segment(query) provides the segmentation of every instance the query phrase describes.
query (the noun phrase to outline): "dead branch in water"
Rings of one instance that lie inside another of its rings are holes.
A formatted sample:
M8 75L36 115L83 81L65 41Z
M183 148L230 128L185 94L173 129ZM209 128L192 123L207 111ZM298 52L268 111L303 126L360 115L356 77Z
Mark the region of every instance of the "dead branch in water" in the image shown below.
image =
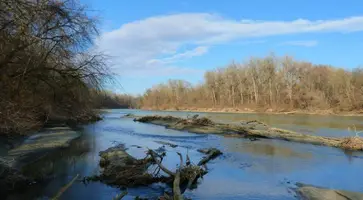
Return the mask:
M112 200L120 200L128 194L128 193L129 192L125 191L120 194L115 196Z
M223 153L219 150L215 148L211 148L209 149L199 149L198 151L202 153L207 154L207 156L203 157L203 158L198 164L198 166L201 166L205 164L211 160L222 154Z
M55 200L59 199L62 194L76 181L79 176L79 174L77 174L69 183L61 188L58 192L52 199L53 200Z
M176 170L176 174L173 182L173 186L174 200L183 200L183 198L182 194L180 190L180 172L183 167L183 159L182 155L178 152L177 154L179 155L180 159L180 164L179 169Z
M174 200L182 200L183 196L182 195L185 191L181 192L180 187L181 184L186 184L186 185L185 189L190 188L192 184L196 182L198 178L207 173L207 172L199 166L204 165L211 160L222 154L218 149L212 148L210 149L202 149L198 151L203 152L207 154L209 154L205 157L199 162L198 166L192 165L190 164L190 160L188 154L187 157L187 163L185 165L184 162L183 157L181 153L177 152L177 153L180 158L180 162L179 167L174 174L173 172L172 172L162 165L160 161L156 158L157 153L152 150L149 150L148 154L149 153L161 170L168 174L174 178L173 182L173 186Z
M175 173L172 172L161 164L161 162L155 157L157 157L157 153L152 150L149 150L148 153L159 167L162 170L169 175L173 177L175 177Z

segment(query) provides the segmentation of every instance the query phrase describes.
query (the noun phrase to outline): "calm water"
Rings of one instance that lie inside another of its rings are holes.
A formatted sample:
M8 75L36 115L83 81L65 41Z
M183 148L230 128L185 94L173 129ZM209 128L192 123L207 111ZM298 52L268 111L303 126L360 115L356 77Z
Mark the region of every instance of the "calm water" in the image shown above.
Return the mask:
M162 146L154 141L166 141L180 145L175 149L166 147L169 156L164 161L169 168L174 168L179 161L175 152L188 153L195 164L203 155L195 151L199 148L210 147L217 147L225 153L208 164L209 172L200 183L197 188L184 194L193 199L262 199L281 200L296 199L295 195L290 188L297 182L332 188L363 192L363 183L359 177L363 177L363 153L356 152L352 153L333 148L273 140L261 140L252 142L247 140L236 138L227 138L214 135L200 135L184 132L169 130L159 126L137 123L128 118L119 118L126 113L132 113L139 115L157 114L164 115L187 116L195 113L179 112L160 112L129 110L109 110L104 116L104 120L84 127L82 138L78 140L68 149L32 166L31 173L35 173L40 170L49 172L49 181L32 188L17 195L12 195L7 199L48 199L53 197L63 185L67 183L77 174L84 176L95 174L99 171L98 164L99 158L98 153L120 142L125 143L130 154L139 158L144 156L145 148L137 149L134 145L156 149ZM341 137L355 134L346 129L354 124L360 131L363 127L363 117L341 117L298 115L237 114L199 113L218 121L237 123L241 120L257 119L263 121L272 126L294 130L310 134ZM81 182L76 182L62 195L60 199L110 199L120 192L120 189L109 187L100 183L92 183L85 185ZM123 199L132 199L136 196L153 197L163 193L163 185L156 184L149 187L129 188L129 195Z

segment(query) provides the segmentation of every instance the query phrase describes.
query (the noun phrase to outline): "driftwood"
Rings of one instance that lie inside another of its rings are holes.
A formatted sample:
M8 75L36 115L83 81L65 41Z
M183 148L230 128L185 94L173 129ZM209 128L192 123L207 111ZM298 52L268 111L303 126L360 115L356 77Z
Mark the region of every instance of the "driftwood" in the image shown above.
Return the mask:
M149 150L148 152L149 154L155 162L159 167L162 170L170 176L174 177L175 175L176 174L172 172L161 164L161 163L157 158L157 153L152 150Z
M121 144L114 147L112 147L104 151L100 152L101 159L100 160L101 174L98 176L83 178L88 181L101 181L107 184L120 187L129 187L147 185L154 183L161 182L168 184L173 188L173 194L171 198L169 195L164 195L162 199L166 199L170 198L180 200L184 199L182 195L186 189L191 187L201 177L207 173L206 169L205 169L199 165L192 165L189 157L187 154L185 164L182 153L177 153L180 159L180 163L176 171L174 172L166 167L162 164L163 159L166 154L165 152L158 154L155 150L147 149L146 156L144 159L137 159L128 154L124 146ZM204 164L222 153L217 149L211 148L213 149L204 149L207 155L199 162ZM148 172L148 168L152 165L156 167L153 173ZM159 175L160 170L167 175Z
M197 181L197 179L207 173L204 169L199 166L204 165L211 160L222 154L222 152L215 148L210 149L200 149L199 151L203 153L207 154L199 163L197 166L190 164L190 159L187 154L187 160L185 165L184 162L183 157L181 153L177 153L180 159L180 163L178 168L175 173L172 172L164 166L162 164L158 159L157 153L152 150L149 150L148 153L152 158L159 168L171 177L173 178L173 200L182 200L183 198L182 194L184 193L186 188L191 188L191 185ZM181 190L181 185L186 185L182 191ZM164 195L164 199L166 198Z
M183 198L182 194L180 190L180 171L183 167L183 158L181 154L179 152L178 154L180 158L180 162L179 169L177 169L175 175L173 183L173 188L174 200L183 200Z

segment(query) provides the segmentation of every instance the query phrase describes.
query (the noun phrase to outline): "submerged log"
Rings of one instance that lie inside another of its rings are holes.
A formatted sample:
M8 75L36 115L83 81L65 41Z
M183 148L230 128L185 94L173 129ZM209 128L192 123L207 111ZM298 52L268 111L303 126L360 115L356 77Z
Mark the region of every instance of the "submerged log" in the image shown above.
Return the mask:
M135 121L164 126L167 128L176 130L185 131L202 134L220 134L226 136L249 138L257 138L276 139L295 142L335 147L350 150L356 150L360 151L363 150L363 138L357 137L340 138L316 136L314 135L304 134L286 130L270 127L258 121L251 121L242 123L238 125L232 124L216 123L207 118L187 119L170 116L145 116L134 119Z
M172 143L161 141L154 141L157 143L164 145L169 146L173 148L179 147L178 146L178 145Z
M217 157L223 153L219 150L215 148L210 148L208 149L199 149L198 151L202 153L207 154L206 156L202 158L203 159L199 161L198 166L200 166L204 165L211 160Z

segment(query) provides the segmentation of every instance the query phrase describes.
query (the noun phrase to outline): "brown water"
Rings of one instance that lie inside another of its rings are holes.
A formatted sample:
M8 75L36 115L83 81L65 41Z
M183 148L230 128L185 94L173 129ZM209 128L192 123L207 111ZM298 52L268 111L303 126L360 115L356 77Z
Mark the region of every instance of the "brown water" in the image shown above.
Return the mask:
M130 154L142 158L145 149L137 149L133 145L157 149L162 145L155 142L160 140L177 144L177 148L166 147L168 156L165 160L166 167L174 168L178 162L176 152L186 153L187 149L192 160L196 162L203 156L195 149L207 147L216 147L222 150L224 154L208 164L209 172L194 190L188 191L184 195L193 199L261 199L284 200L297 199L292 189L296 182L300 182L324 187L363 192L363 182L359 181L363 174L363 153L357 152L345 152L340 149L274 140L261 140L252 142L248 140L237 138L227 138L216 135L202 135L165 129L164 127L134 122L128 118L120 118L123 114L130 113L137 115L159 114L164 115L185 116L195 114L186 112L160 112L133 110L109 110L105 115L104 120L83 128L83 136L68 149L34 165L28 173L35 173L41 170L49 172L50 180L31 188L21 194L11 195L6 199L48 199L54 196L63 185L67 183L77 174L84 176L92 175L98 172L99 151L104 150L118 142L125 143ZM341 137L355 135L346 129L350 126L355 125L359 130L363 129L363 117L349 117L298 115L237 114L215 113L197 113L215 120L231 123L237 123L241 120L247 120L258 119L272 126L289 129L310 134ZM81 182L76 182L62 195L60 199L110 199L120 192L120 189L107 186L101 183L91 183L86 185ZM156 184L149 187L127 188L130 194L123 199L132 199L136 196L155 198L164 192L164 185Z

